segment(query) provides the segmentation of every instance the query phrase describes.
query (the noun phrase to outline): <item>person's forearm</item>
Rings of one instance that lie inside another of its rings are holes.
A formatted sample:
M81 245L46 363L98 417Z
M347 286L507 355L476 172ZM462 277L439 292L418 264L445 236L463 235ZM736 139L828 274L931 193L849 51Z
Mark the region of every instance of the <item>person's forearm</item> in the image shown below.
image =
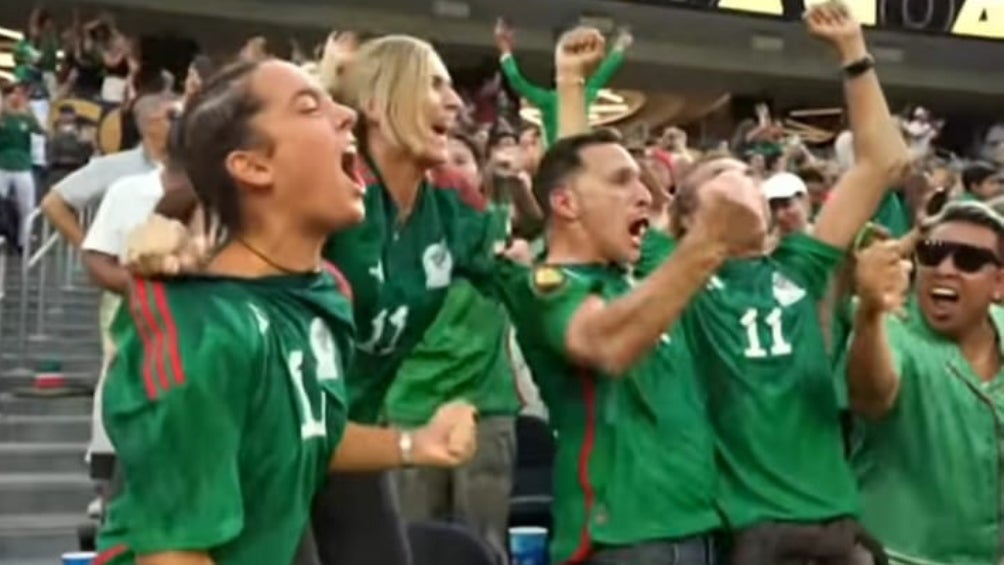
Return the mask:
M155 208L154 213L171 219L175 219L183 223L189 224L198 206L198 198L194 191L190 186L167 191L157 204Z
M621 375L649 351L652 347L678 320L695 295L701 291L726 258L725 248L695 234L685 236L670 258L628 294L609 303L590 322L588 345L600 353L598 361L604 371L614 376Z
M85 250L82 256L83 263L92 281L98 286L104 290L121 295L127 294L130 280L130 273L118 263L117 259L101 252Z
M400 432L395 429L360 425L349 422L329 466L331 470L343 472L362 472L386 470L400 467L403 462L399 444Z
M558 128L556 139L557 140L589 132L588 110L586 102L586 94L584 82L579 79L558 77L556 92L558 100L558 114L557 118Z
M85 233L79 222L76 211L72 208L55 192L51 192L46 195L41 204L42 213L52 225L74 248L79 248L84 238Z
M177 552L167 552L136 557L136 565L214 565L214 562L208 554L199 552Z
M881 311L863 306L855 314L854 334L848 354L847 378L851 407L856 414L871 418L878 418L885 414L894 402L898 390L899 380L885 325L885 314Z
M845 97L848 108L850 127L853 134L855 161L883 174L887 183L894 184L904 172L909 160L908 150L897 124L890 111L876 71L872 69L860 76L845 79ZM841 67L860 61L868 55L867 47L863 39L841 49L839 55ZM876 204L881 197L881 193L875 196Z

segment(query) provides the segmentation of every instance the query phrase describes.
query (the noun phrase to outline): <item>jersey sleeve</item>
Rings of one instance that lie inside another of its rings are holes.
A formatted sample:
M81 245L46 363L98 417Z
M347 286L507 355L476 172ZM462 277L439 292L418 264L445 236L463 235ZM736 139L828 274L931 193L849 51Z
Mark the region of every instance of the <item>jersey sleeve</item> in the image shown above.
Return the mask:
M600 291L600 283L592 279L570 274L560 268L543 265L530 270L524 280L524 297L515 307L514 318L517 324L517 331L532 335L551 351L562 356L566 355L566 337L571 319L589 296Z
M472 283L482 295L497 297L501 290L498 280L499 254L507 239L507 217L489 206L486 200L479 190L448 169L438 169L432 181L449 205L453 219L448 229L452 232L453 244L457 252L457 274Z
M784 238L781 243L772 255L772 259L780 266L786 275L794 277L801 283L816 300L820 299L825 295L829 279L831 275L844 259L844 252L840 249L829 245L815 238L805 234L793 234Z
M105 388L103 417L125 476L124 492L112 515L128 547L138 555L179 550L208 550L233 540L244 527L244 514L238 457L256 367L261 367L260 342L250 310L214 308L207 289L179 293L161 283L137 280L128 312L122 311L115 328L117 354Z

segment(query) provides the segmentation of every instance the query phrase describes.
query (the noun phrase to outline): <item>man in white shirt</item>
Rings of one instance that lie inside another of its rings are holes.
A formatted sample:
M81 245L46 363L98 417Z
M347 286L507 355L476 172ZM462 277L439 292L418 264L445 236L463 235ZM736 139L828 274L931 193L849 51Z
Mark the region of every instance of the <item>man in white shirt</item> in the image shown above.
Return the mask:
M76 213L99 202L113 183L122 178L151 171L163 160L170 128L171 117L178 97L172 94L152 94L140 97L133 106L133 111L142 139L141 144L133 149L92 159L87 165L62 179L43 199L40 206L45 217L60 234L74 247L79 247L84 237L84 230Z
M99 325L102 336L103 358L101 371L95 392L92 419L92 437L88 452L93 477L97 479L110 479L114 451L102 425L101 410L102 387L109 363L114 353L114 347L108 330L121 302L121 296L128 292L130 273L122 266L128 233L147 219L164 193L161 177L161 167L150 172L124 177L111 185L104 197L82 243L82 257L84 265L94 283L104 290L99 311Z

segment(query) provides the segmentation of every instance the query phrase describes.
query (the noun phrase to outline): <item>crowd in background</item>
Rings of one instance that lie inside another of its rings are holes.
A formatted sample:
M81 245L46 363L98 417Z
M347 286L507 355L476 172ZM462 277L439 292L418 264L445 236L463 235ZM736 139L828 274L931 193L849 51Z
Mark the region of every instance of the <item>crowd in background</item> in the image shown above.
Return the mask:
M185 153L194 142L179 131L179 116L191 103L204 104L203 88L208 82L219 88L212 78L225 62L202 54L193 60L185 77L175 77L158 69L154 77L143 75L136 43L116 27L113 17L104 15L85 23L75 16L72 24L61 33L50 13L37 9L15 50L16 84L5 86L0 120L0 229L16 250L25 246L32 234L20 223L39 204L49 221L73 245L84 251L84 264L95 283L106 291L100 313L105 352L102 383L117 349L109 330L123 296L130 292L131 232L145 225L153 212L180 220L200 235L219 231L207 229L221 218L199 213L204 207L219 213L222 204L208 202L186 173L192 166ZM406 337L406 350L397 342L408 331L407 309L373 311L374 321L356 321L359 333L355 349L368 362L396 355L390 381L375 405L362 416L350 410L351 418L403 429L418 429L437 418L439 405L459 396L473 403L482 416L477 425L478 452L469 463L454 469L406 468L395 473L391 481L382 476L372 482L336 475L343 485L324 487L318 500L328 497L329 506L344 504L358 513L350 516L360 524L354 529L322 509L314 508L314 536L307 535L300 547L299 563L311 563L316 552L324 565L348 563L349 550L328 545L353 545L345 541L353 535L366 540L366 551L391 555L380 563L404 563L393 555L393 536L359 532L362 524L376 532L394 520L386 517L387 498L396 499L401 512L408 521L442 520L463 523L486 543L501 564L507 552L507 528L510 524L510 498L517 455L516 416L529 413L546 420L550 408L554 430L573 429L569 436L579 433L569 421L569 408L556 398L554 376L534 374L545 354L535 351L525 360L526 346L516 334L528 333L516 318L525 319L529 314L508 314L504 301L486 295L476 282L448 277L436 283L429 253L422 257L428 288L447 289L416 335ZM446 93L441 105L455 109L458 118L432 124L432 128L446 137L448 160L429 173L438 186L450 186L465 201L498 214L504 227L497 250L513 260L532 263L549 252L547 229L555 214L546 166L550 149L571 150L560 140L585 133L589 124L569 128L569 107L580 103L567 97L570 80L581 89L585 114L622 65L630 64L631 32L620 29L609 40L581 39L579 47L590 59L571 80L562 65L559 44L553 85L534 85L519 73L516 31L501 19L493 32L499 55L499 71L482 83L459 89L463 97ZM642 136L626 134L587 140L586 144L619 144L626 148L638 169L638 181L645 187L645 229L684 239L696 213L693 179L715 160L733 158L748 167L743 174L755 180L770 211L766 249L787 249L784 242L813 233L816 222L846 176L872 164L867 153L862 166L862 138L875 132L852 132L854 116L841 117L842 129L820 137L818 129L793 125L765 104L758 104L753 115L739 123L731 139L703 139L696 145L686 131L689 124L652 124ZM987 143L971 155L957 156L938 149L938 134L945 125L923 107L914 107L896 118L895 130L907 153L902 170L897 170L869 223L867 242L857 237L854 251L863 251L869 242L918 239L922 222L934 219L948 201L978 201L988 205L972 215L956 211L956 222L987 226L997 238L1004 234L1004 221L994 214L1004 214L1004 142L988 135ZM861 260L872 270L858 274L852 254L840 269L835 283L812 289L828 306L818 311L830 360L825 373L832 369L844 441L852 444L852 412L861 416L862 388L874 384L855 372L868 372L847 359L846 350L857 347L860 358L880 358L851 337L866 328L856 307L861 301L882 311L882 297L893 291L877 282L881 275L898 282L899 273L871 266L886 258ZM876 517L891 519L874 506L881 496L872 491L898 488L866 481L878 473L881 481L896 480L895 473L883 474L858 465L858 477L873 498L865 502L864 523L886 548L900 552L901 563L913 563L910 556L940 563L988 563L1004 530L996 517L988 517L975 510L944 502L945 520L941 532L908 532L905 527L876 524ZM378 110L358 104L401 94L381 82L379 65L401 62L377 51L371 39L350 31L334 32L315 51L318 60L312 60L294 45L292 61L322 83L339 100L359 109L361 123L380 121L378 128L395 143L407 146L415 135L394 122L397 115L386 108ZM72 97L90 99L123 108L123 152L95 156L95 132L83 127L71 106L62 106L60 100ZM627 558L610 539L593 540L594 549L610 550L605 561L590 554L589 525L585 525L584 554L577 550L568 525L584 519L566 506L555 506L556 532L555 558L592 563L642 563L639 552ZM95 436L89 453L95 477L102 481L103 494L90 510L97 517L104 518L114 466L113 443L104 432L100 384L95 407ZM794 554L811 556L791 563L858 563L836 549L837 558L799 545L794 534L783 529L767 533L756 531L741 540L760 548L791 543ZM868 439L888 451L868 446L869 464L897 465L910 458L889 456L895 449L881 442L894 442L899 430L891 425L881 429L875 424ZM367 163L349 162L363 170L371 189L396 181L379 177L390 170L364 135L359 148ZM918 257L921 267L940 268L949 255L961 270L966 246L956 245L943 253L921 246ZM273 60L265 38L255 37L240 47L235 59L249 66ZM377 95L346 94L347 76L368 62L371 83L388 90ZM688 541L673 542L690 563L712 563L710 545L689 545L689 536L706 533L701 528L679 534ZM539 270L533 275L537 293L561 292L570 273ZM556 478L558 504L584 497L592 503L588 484L571 487ZM949 455L974 458L953 461L948 465L971 466L987 464L984 455L945 447ZM999 384L1000 357L978 371L989 389ZM840 546L839 536L848 532L825 531L806 534L807 539ZM756 557L738 552L736 563L753 564L779 563L777 555ZM540 110L540 124L520 120L519 105L528 103ZM994 256L966 271L962 278L991 264L1000 269L1002 248L996 248ZM76 212L100 204L92 226L82 226ZM828 528L844 528L840 513L812 518ZM595 508L587 508L585 520L591 520L600 531L608 517ZM384 273L386 258L368 269L380 284L394 273ZM573 465L559 446L558 472L569 472ZM891 331L893 348L900 344L909 330L898 327ZM954 351L954 341L923 335L925 340ZM1001 402L993 391L977 394L1000 410ZM850 546L864 545L865 534L853 529ZM898 394L907 395L911 403L923 404L914 398L917 392L907 388ZM844 487L830 484L820 488L830 496ZM654 270L638 267L638 277L656 277ZM618 531L627 546L643 541ZM933 477L931 488L950 482L946 477ZM974 495L993 499L996 486L987 485L988 492ZM887 334L871 334L875 343L889 341ZM843 375L846 370L853 374L850 394ZM897 379L913 370L899 363ZM905 352L897 350L897 359L912 358L907 344ZM911 509L924 513L936 507L918 504ZM183 270L185 260L178 260L168 271ZM786 515L770 516L771 523L785 523ZM854 298L855 284L865 289L863 297ZM905 487L895 492L905 497L916 494ZM946 437L933 432L925 441L937 441ZM554 276L555 288L537 276ZM992 425L971 434L993 434ZM38 155L40 139L45 141L44 159ZM326 530L325 517L340 526ZM824 233L830 234L832 220L824 221ZM935 366L940 358L932 357L921 360ZM627 417L613 412L603 412L607 418ZM945 539L932 542L922 538L943 535ZM822 38L836 42L845 39L823 34ZM888 415L889 404L874 412ZM722 284L713 275L706 285ZM355 294L370 292L355 284ZM388 341L386 327L397 332ZM392 72L407 73L403 68L391 66ZM1002 450L1000 439L989 442ZM449 131L440 132L435 128L446 125ZM573 148L570 159L581 157ZM943 392L947 399L958 392ZM636 530L645 530L649 525L637 525ZM610 403L623 402L613 395ZM658 526L656 538L664 537ZM955 417L949 411L940 417ZM750 348L760 347L755 339ZM55 110L49 116L49 102ZM537 384L543 388L543 402ZM124 131L135 129L131 137ZM779 292L775 276L775 296ZM930 445L934 452L942 446ZM963 428L958 433L971 433Z

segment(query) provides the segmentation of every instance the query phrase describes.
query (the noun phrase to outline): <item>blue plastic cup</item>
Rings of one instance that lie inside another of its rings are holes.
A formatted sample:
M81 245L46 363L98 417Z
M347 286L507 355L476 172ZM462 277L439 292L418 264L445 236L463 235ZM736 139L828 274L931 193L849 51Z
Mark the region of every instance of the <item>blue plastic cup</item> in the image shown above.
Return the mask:
M97 554L93 552L70 552L62 554L62 565L92 565L95 560L96 560Z
M509 529L509 540L512 565L549 565L548 546L548 529L541 527L514 527Z

